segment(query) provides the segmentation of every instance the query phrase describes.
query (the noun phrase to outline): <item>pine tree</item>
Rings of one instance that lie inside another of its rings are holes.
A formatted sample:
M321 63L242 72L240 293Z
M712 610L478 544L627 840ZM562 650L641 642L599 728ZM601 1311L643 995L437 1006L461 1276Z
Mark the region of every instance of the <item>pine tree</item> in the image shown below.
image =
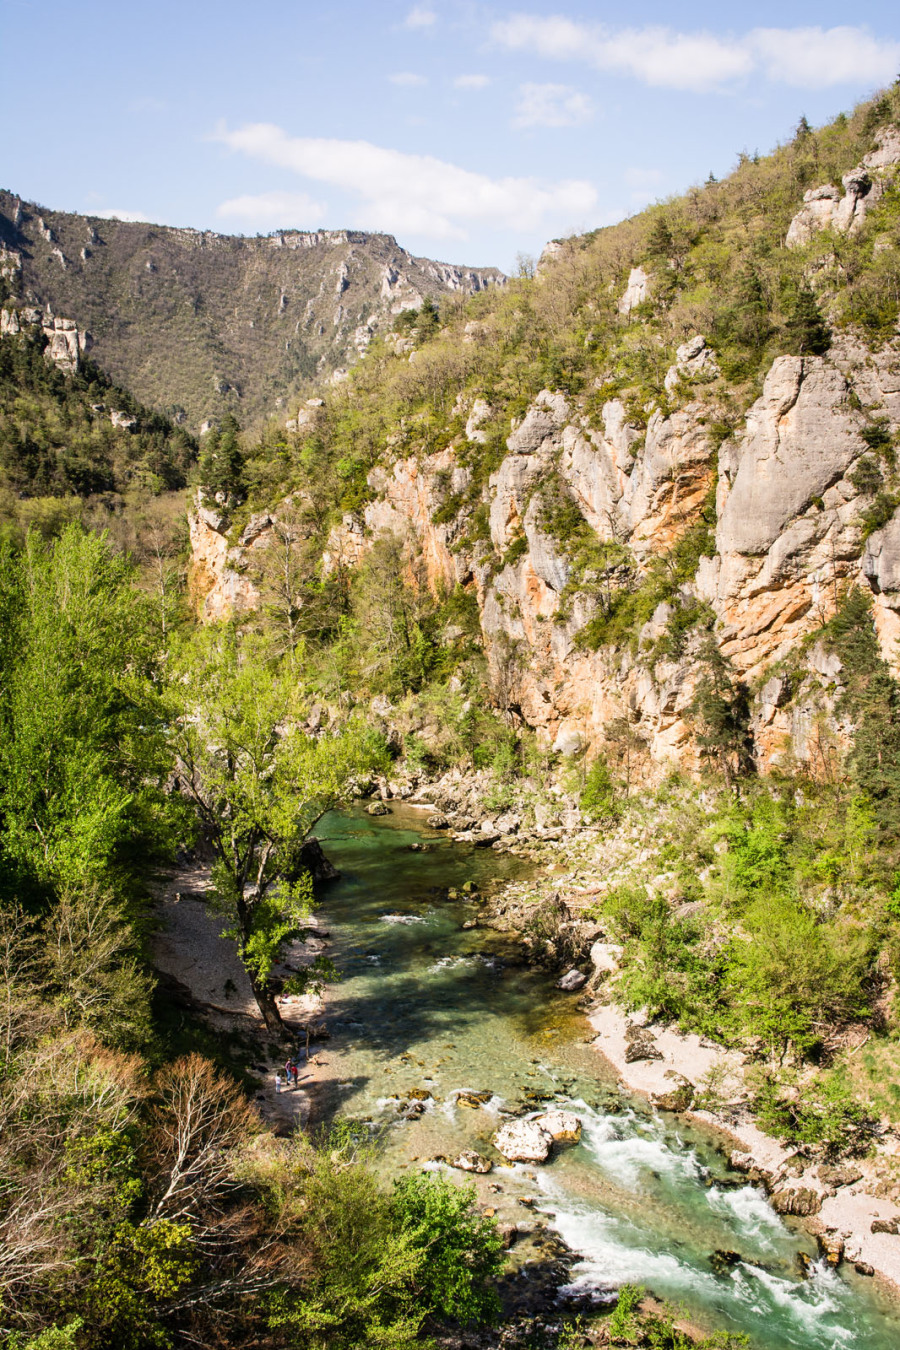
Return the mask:
M813 291L807 283L802 283L796 290L788 305L785 327L795 352L800 355L807 354L821 355L828 351L831 341L829 328L819 308Z

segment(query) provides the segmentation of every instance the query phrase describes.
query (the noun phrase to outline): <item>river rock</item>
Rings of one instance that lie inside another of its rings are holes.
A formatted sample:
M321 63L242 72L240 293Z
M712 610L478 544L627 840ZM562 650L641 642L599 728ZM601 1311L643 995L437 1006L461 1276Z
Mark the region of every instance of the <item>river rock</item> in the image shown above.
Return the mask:
M684 1076L673 1070L668 1070L664 1076L673 1081L673 1085L668 1091L651 1094L651 1103L659 1109L678 1112L688 1111L693 1103L695 1091L694 1085Z
M428 826L433 829L447 829L449 824L447 816L440 812L436 812L428 817L427 822Z
M304 871L308 872L314 882L322 882L338 879L340 874L324 853L320 842L316 837L311 837L304 842L300 850L299 856L300 872Z
M572 969L562 976L557 983L557 988L565 992L575 992L581 989L587 983L587 977L580 971L576 969Z
M772 1194L771 1201L773 1208L782 1215L792 1215L800 1217L806 1217L819 1213L823 1198L820 1193L807 1187L784 1187L777 1190Z
M371 816L385 816L390 814L390 808L380 801L376 801L366 807L366 813Z
M494 1135L492 1143L507 1161L540 1163L546 1161L552 1146L552 1136L541 1126L534 1121L515 1120L505 1125Z
M874 1234L879 1233L893 1235L900 1233L900 1218L896 1217L889 1219L877 1219L872 1222L870 1231Z
M648 1035L644 1035L633 1038L627 1046L625 1053L625 1063L632 1063L642 1061L658 1061L664 1058L663 1054Z
M596 972L600 974L611 974L618 972L623 954L623 947L614 944L596 940L590 948L590 960Z
M718 1249L710 1254L709 1261L716 1274L727 1274L736 1266L741 1263L743 1259L740 1253L726 1249Z
M822 1163L817 1170L817 1176L824 1185L835 1188L854 1184L862 1179L863 1173L859 1168L846 1164L831 1165Z
M536 1119L536 1123L549 1134L555 1143L579 1143L582 1131L582 1125L580 1120L574 1113L561 1110L551 1110Z
M844 1255L845 1245L844 1239L835 1231L828 1230L816 1235L825 1260L827 1264L836 1267L841 1264Z
M471 1091L463 1091L458 1093L456 1097L456 1105L474 1109L480 1107L487 1103L493 1095L490 1090L477 1092Z
M473 1150L464 1150L453 1160L448 1160L451 1167L471 1173L486 1174L492 1170L492 1162Z
M426 1089L420 1088L413 1088L406 1094L408 1100L420 1102L424 1102L432 1099L432 1093Z

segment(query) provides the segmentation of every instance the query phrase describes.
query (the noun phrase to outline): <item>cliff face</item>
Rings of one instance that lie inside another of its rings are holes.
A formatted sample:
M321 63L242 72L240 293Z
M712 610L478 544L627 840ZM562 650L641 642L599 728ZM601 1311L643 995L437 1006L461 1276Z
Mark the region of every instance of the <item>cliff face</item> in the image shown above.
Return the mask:
M689 710L699 675L696 635L675 660L658 648L677 607L706 602L719 648L753 691L752 728L758 760L766 768L790 753L804 760L816 755L814 726L833 704L840 671L819 643L806 655L801 676L773 675L831 615L840 590L851 582L872 591L884 655L896 669L900 629L900 516L863 538L873 490L859 471L872 461L865 434L875 418L886 433L900 430L900 342L874 352L846 337L825 356L779 357L738 431L716 450L710 441L705 403L690 397L669 416L654 411L643 433L616 398L604 404L600 429L557 392L542 390L506 442L507 454L480 497L489 512L490 540L467 541L476 498L443 523L433 521L450 495L465 496L472 471L459 463L462 447L385 462L368 476L373 495L361 517L348 516L332 531L328 550L353 565L380 531L398 534L422 557L431 587L460 584L475 589L495 688L547 742L566 752L603 745L611 722L628 720L657 764L696 768L697 748ZM694 523L716 483L715 546L668 602L661 602L632 645L587 650L575 640L603 604L595 576L581 573L570 544L547 524L546 485L559 480L597 540L630 551L642 576ZM210 618L257 603L252 584L243 573L249 548L264 544L265 530L233 552L202 511L194 516L195 591ZM683 381L714 362L705 343L694 340L673 368ZM467 407L466 440L477 438L488 407L482 400Z
M505 281L497 269L469 269L411 256L391 236L349 231L283 232L257 239L48 211L0 191L0 273L13 288L18 302L74 316L79 329L92 332L94 358L105 371L146 403L174 412L196 432L204 420L232 411L245 426L278 411L305 379L324 378L351 365L399 311L454 292L473 293Z

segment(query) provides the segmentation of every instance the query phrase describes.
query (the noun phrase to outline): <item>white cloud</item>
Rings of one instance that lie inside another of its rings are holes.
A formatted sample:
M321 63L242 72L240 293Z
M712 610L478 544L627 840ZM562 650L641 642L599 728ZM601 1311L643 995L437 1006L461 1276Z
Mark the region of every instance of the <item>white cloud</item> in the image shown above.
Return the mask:
M527 51L549 58L584 62L598 69L630 75L650 85L701 92L718 89L753 75L796 86L823 87L844 83L867 84L891 79L900 65L900 42L877 39L866 30L857 27L756 29L744 35L720 37L708 32L682 33L658 25L614 30L602 25L580 23L561 16L540 17L518 14L492 25L491 35L498 44L512 50Z
M487 87L491 82L489 77L483 74L464 74L456 77L453 81L454 88L477 90Z
M130 210L123 210L116 208L105 208L89 212L95 217L133 223L139 223L149 222L151 218L147 213Z
M412 29L426 28L434 25L438 19L436 14L428 5L416 5L408 14L404 22L405 27Z
M215 212L219 218L240 218L260 228L266 227L271 228L283 227L314 228L323 222L327 212L326 204L314 200L305 193L293 193L286 191L273 191L260 194L245 194L221 203Z
M747 38L770 79L801 87L813 88L841 84L874 83L893 79L900 65L900 42L878 39L864 29L845 26L826 30L812 27L787 30L771 28L754 30Z
M222 127L215 139L255 160L283 168L353 194L359 199L354 222L363 228L413 233L441 239L465 239L470 222L519 231L537 230L549 223L591 216L597 204L597 191L589 181L576 179L549 182L533 178L492 178L427 155L411 154L360 141L289 136L282 128L271 124L249 124L231 132Z
M403 87L418 87L425 86L428 82L426 77L420 74L409 72L401 72L392 74L387 77L392 84Z
M580 125L591 119L593 111L592 102L587 96L567 85L528 83L519 86L519 96L512 125L518 128L541 127L556 128Z

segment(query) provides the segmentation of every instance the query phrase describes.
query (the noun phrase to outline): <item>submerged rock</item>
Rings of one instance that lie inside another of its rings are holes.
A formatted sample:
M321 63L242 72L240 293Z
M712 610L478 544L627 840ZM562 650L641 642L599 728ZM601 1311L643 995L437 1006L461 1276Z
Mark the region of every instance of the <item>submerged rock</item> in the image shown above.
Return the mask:
M494 1094L489 1091L477 1092L467 1091L459 1092L456 1097L456 1105L474 1109L484 1105L491 1099Z
M534 1121L519 1121L511 1122L501 1128L494 1136L492 1141L497 1149L509 1162L545 1162L551 1150L553 1140L549 1132Z
M739 1252L719 1249L710 1254L709 1261L712 1268L717 1274L726 1274L736 1266L741 1263L743 1259Z
M463 1150L455 1159L447 1161L451 1167L471 1173L486 1174L491 1171L493 1165L490 1160L472 1150Z
M575 992L582 988L587 982L587 977L580 971L575 968L565 973L557 983L557 988L565 992Z
M582 1130L581 1120L573 1113L561 1110L551 1110L536 1119L535 1123L547 1132L555 1143L576 1143L580 1141Z

